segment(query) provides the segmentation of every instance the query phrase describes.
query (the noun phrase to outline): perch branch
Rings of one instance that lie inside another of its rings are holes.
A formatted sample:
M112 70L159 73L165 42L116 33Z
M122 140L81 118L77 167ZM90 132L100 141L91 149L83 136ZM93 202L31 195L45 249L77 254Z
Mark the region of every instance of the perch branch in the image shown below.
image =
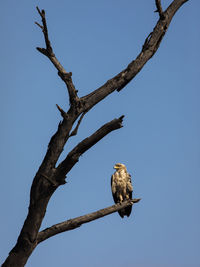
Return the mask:
M119 203L97 211L72 219L56 224L50 227L43 230L44 231L39 232L37 239L37 243L44 241L49 238L60 233L75 229L79 227L83 224L90 222L103 217L107 215L111 214L120 210L136 203L140 201L140 199L131 199L133 200L129 200L122 202L120 205Z
M72 73L70 72L68 73L61 64L56 57L53 51L49 37L48 32L47 24L46 21L45 12L43 9L42 11L37 7L36 7L38 12L41 17L42 21L42 25L41 25L37 22L34 23L41 28L44 36L46 47L47 48L43 48L37 47L37 50L49 58L50 62L51 61L58 71L58 74L64 82L66 84L68 91L70 103L73 104L77 101L78 101L77 91L72 81Z
M60 177L56 179L58 180L63 179L66 175L71 169L78 161L80 156L89 149L93 146L105 136L111 132L112 131L118 129L122 127L122 123L124 116L119 117L121 118L115 119L107 123L100 128L94 133L90 136L86 138L82 141L76 146L74 148L67 156L58 166L55 173L55 177Z

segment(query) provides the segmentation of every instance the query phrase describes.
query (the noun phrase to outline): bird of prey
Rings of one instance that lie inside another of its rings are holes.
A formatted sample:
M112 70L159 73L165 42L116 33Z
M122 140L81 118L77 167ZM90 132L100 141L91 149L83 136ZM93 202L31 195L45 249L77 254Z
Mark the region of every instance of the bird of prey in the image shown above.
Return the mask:
M132 195L133 189L131 182L131 175L128 173L125 165L120 163L118 163L114 165L114 169L116 169L116 170L112 176L111 179L111 187L113 198L115 203L121 203L126 200L128 199L132 199ZM119 215L123 218L125 216L127 216L127 218L130 214L132 209L132 205L130 206L118 211Z

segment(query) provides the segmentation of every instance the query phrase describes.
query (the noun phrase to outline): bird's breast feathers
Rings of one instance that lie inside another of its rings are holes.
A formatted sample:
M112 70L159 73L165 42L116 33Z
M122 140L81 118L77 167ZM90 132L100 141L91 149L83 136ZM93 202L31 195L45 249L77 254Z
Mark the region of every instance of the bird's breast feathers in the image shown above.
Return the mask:
M114 190L114 191L126 188L127 188L127 186L129 191L133 191L133 189L131 183L130 175L126 172L123 170L119 171L117 171L113 174L112 181L112 187Z

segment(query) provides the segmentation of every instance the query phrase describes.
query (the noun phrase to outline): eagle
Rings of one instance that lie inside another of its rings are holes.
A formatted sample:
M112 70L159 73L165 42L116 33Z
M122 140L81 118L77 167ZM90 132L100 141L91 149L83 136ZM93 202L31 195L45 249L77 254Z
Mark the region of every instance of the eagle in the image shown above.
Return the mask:
M132 195L133 189L131 182L131 175L128 173L125 165L121 163L117 163L114 165L114 169L117 169L111 177L111 187L113 198L115 203L121 203L126 200L128 199L132 199ZM130 214L132 209L132 205L130 206L118 211L119 215L123 218L125 216L127 216L127 218Z

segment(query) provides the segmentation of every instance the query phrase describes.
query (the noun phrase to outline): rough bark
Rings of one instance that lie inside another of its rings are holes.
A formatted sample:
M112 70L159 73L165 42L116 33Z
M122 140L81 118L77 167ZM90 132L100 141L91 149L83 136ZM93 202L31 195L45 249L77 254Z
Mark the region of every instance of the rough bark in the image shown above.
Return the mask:
M62 222L45 229L38 234L37 241L38 244L43 241L51 237L60 233L75 229L79 227L83 224L87 223L113 213L129 206L139 202L141 200L139 199L131 199L133 200L128 200L103 209L97 211L92 213L87 214L83 216L82 216Z
M37 9L42 21L42 25L36 23L42 30L44 37L46 48L37 48L37 50L47 57L48 57L57 70L59 76L65 83L68 91L70 107L67 113L57 105L63 119L59 124L56 132L52 137L48 146L47 152L37 173L33 181L31 188L29 209L28 214L18 238L17 242L2 266L5 267L21 267L25 265L29 257L39 242L41 242L46 239L45 237L46 230L39 233L40 227L45 214L48 203L52 195L59 186L65 183L65 176L76 163L81 155L105 136L114 130L121 127L123 116L106 124L89 137L85 139L76 146L58 166L56 166L58 159L62 152L69 137L77 134L78 129L84 115L94 106L110 94L116 90L120 91L134 78L144 65L156 52L161 42L176 11L188 0L174 0L168 8L163 13L160 1L156 0L156 5L159 15L159 19L153 30L148 36L144 42L142 49L138 56L122 71L99 88L84 97L79 98L75 87L72 80L72 73L65 70L54 54L49 38L45 14L44 10ZM74 130L71 129L78 118L80 118ZM117 211L116 208L113 212ZM87 221L81 223L86 223Z

